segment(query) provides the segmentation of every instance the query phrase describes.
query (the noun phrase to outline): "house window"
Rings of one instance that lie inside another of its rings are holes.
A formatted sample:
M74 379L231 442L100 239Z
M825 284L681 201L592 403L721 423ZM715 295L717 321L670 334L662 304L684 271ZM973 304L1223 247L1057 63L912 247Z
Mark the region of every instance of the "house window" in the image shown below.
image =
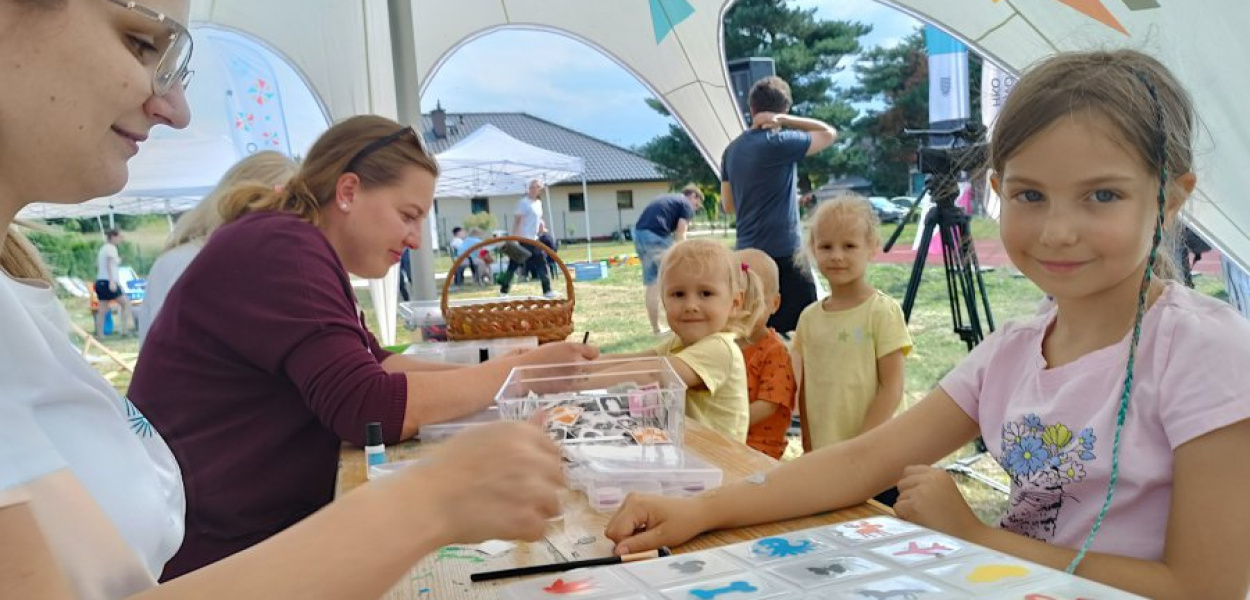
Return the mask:
M569 209L570 212L585 212L586 209L585 204L585 198L584 194L579 192L580 193L570 193L568 197Z
M634 205L633 200L633 190L619 190L616 192L617 204L618 209L633 209Z
M471 214L485 213L489 213L489 199L485 197L475 197L471 199Z

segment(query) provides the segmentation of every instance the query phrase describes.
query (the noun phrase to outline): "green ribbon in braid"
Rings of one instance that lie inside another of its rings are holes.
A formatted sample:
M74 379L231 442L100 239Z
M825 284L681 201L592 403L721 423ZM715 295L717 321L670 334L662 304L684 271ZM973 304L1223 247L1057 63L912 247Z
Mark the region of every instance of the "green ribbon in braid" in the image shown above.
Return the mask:
M1121 436L1128 409L1133 382L1135 358L1155 263L1162 236L1165 215L1167 176L1166 163L1167 155L1163 113L1156 89L1146 73L1137 71L1136 75L1147 88L1155 109L1158 138L1157 159L1159 175L1158 212L1150 252L1138 296L1135 319L1114 435L1108 488L1103 504L1091 530L1078 552L1066 569L1066 573L1073 574L1084 559L1098 532L1110 507L1119 474L1119 463Z

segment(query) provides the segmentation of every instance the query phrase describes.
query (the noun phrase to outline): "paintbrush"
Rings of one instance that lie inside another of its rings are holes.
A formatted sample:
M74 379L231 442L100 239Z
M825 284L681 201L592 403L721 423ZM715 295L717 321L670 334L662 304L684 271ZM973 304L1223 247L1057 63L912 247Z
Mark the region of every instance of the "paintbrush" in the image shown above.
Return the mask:
M589 567L610 565L633 562L671 555L671 551L666 547L655 550L625 555L583 560L522 567L493 571L489 571L471 574L470 579L475 582L486 581L519 576L557 572Z

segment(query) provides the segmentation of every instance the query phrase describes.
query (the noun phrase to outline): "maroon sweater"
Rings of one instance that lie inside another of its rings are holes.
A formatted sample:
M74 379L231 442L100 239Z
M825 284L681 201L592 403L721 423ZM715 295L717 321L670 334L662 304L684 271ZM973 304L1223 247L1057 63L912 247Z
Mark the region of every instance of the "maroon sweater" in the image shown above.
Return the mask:
M367 422L381 421L386 443L398 442L406 406L406 376L386 373L379 363L388 356L364 325L345 268L320 230L288 214L259 212L220 228L175 284L146 339L128 395L172 448L182 472L187 500L185 540L165 569L161 580L176 577L254 545L306 517L333 499L341 441L363 446Z

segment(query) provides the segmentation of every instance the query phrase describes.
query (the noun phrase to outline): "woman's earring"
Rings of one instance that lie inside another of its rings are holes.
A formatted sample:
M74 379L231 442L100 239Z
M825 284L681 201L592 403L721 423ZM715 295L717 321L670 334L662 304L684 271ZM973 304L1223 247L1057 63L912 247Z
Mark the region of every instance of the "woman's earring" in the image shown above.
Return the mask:
M346 212L348 207L347 203L341 202L339 204L340 209Z

